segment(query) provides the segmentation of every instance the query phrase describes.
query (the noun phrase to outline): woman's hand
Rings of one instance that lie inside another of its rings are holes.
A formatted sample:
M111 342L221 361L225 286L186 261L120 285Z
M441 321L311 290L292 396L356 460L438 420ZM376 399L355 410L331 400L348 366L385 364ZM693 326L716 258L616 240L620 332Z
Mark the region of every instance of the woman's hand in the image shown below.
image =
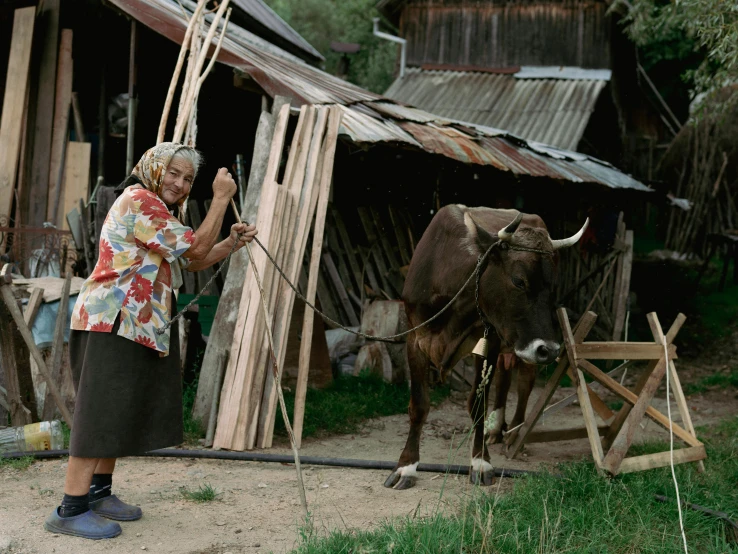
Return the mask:
M229 200L234 196L237 190L236 184L232 177L231 173L225 168L220 168L213 183L212 187L214 199Z
M239 241L235 249L238 250L248 243L252 242L253 238L258 234L255 225L247 225L244 223L239 223L232 225L230 237L232 241Z

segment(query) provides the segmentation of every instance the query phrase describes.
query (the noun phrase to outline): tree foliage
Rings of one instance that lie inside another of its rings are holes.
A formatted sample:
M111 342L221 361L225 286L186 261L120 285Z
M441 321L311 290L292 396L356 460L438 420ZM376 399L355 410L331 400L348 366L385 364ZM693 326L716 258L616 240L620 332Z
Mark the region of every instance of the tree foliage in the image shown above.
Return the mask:
M372 18L379 15L375 8L376 0L266 0L267 4L322 54L326 59L324 70L335 75L341 55L331 50L329 45L333 41L359 44L361 49L357 54L349 54L350 64L347 79L351 82L374 92L383 93L392 82L397 58L397 45L377 38L372 33Z
M626 32L644 53L646 67L673 61L682 62L682 77L693 89L694 94L707 93L738 82L738 2L730 0L635 0L626 19L628 25Z

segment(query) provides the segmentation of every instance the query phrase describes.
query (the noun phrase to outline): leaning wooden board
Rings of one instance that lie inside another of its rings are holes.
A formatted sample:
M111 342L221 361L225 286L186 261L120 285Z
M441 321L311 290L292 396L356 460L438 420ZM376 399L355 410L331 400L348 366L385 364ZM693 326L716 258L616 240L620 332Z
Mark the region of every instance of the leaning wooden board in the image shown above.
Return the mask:
M72 210L78 208L80 199L87 201L89 190L90 160L91 158L91 143L83 142L70 142L67 146L65 167L64 172L64 184L62 192L61 190L62 200L60 203L61 209L61 214L64 216ZM62 217L64 230L69 230L68 223L66 217Z
M26 94L36 8L34 6L15 10L8 65L5 91L0 122L0 216L10 216L14 197L14 191L21 141L21 135L25 110Z

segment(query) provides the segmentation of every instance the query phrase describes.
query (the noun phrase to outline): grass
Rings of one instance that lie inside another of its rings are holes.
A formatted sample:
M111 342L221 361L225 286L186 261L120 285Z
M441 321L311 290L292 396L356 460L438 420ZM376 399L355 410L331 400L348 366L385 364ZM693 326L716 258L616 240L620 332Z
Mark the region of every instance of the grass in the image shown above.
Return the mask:
M358 432L362 422L368 419L407 412L410 395L407 384L395 385L386 383L381 377L365 372L358 376L341 376L335 379L332 384L324 389L307 389L306 406L303 433L303 437L325 434L346 434ZM451 393L448 387L431 388L431 405L437 405ZM275 434L286 436L286 431L280 410L276 411ZM288 413L292 414L294 407L294 392L285 392L285 402Z
M0 457L0 469L5 468L20 470L24 470L30 467L34 462L34 456L25 456L18 458L6 458Z
M714 388L719 388L724 389L729 387L738 388L738 369L734 369L728 374L718 373L704 377L695 383L686 383L683 385L684 393L688 395L705 392Z
M187 500L199 503L210 502L216 500L221 493L217 492L209 483L204 485L200 485L197 490L191 490L186 487L182 487L179 489L182 496Z
M494 488L473 490L471 501L463 501L458 511L435 509L427 514L382 522L376 530L364 531L340 530L322 536L307 526L302 531L301 543L295 551L299 554L378 553L513 553L550 553L557 552L611 554L619 553L668 554L683 551L676 502L663 504L654 500L655 493L675 498L670 468L663 468L626 475L610 480L598 476L591 462L582 462L559 465L556 469L561 478L545 473L515 480L511 493L498 495ZM738 418L734 418L715 428L699 430L707 445L706 473L699 474L693 464L675 466L682 500L728 513L734 520L738 514L738 492L734 485L738 480ZM723 522L691 510L684 510L684 526L691 553L738 553L738 545L727 543ZM664 450L665 444L651 444L632 449L634 455Z

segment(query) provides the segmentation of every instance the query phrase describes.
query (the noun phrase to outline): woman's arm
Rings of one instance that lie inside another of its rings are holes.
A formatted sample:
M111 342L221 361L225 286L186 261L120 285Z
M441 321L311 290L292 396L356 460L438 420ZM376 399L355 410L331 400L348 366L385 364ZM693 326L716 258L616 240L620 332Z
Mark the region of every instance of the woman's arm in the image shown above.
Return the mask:
M220 168L213 183L213 200L205 218L195 233L195 240L191 246L183 255L186 259L202 262L210 255L220 231L225 213L229 206L230 199L235 193L237 189L235 182L226 168ZM214 262L204 267L209 267Z
M227 257L231 251L234 240L239 240L239 244L235 247L234 252L242 248L247 242L251 242L258 232L254 225L238 224L234 224L231 228L231 234L229 238L217 243L203 259L193 261L187 266L187 270L193 272L200 271L209 267L221 261Z

